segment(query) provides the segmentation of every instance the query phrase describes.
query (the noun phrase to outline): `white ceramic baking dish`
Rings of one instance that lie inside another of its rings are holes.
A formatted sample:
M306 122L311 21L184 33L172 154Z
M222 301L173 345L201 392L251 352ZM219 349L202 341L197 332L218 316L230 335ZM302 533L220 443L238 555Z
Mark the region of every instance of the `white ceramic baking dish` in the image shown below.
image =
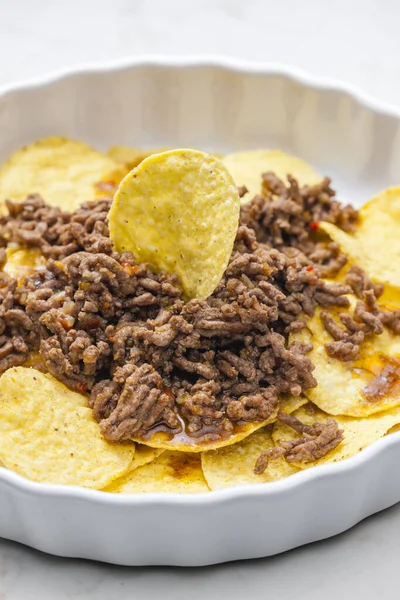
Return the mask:
M293 69L274 65L259 66L220 59L165 59L146 57L129 63L87 67L0 92L0 161L20 145L52 133L83 139L100 148L115 145L196 147L223 152L249 148L277 147L298 155L333 177L341 199L360 205L378 190L400 182L400 112L337 82L314 79ZM6 469L0 469L0 535L56 555L94 559L124 565L201 565L270 555L340 533L366 517L400 501L400 432L382 439L354 457L340 463L312 468L281 481L197 495L155 494L120 496L77 488L33 483Z

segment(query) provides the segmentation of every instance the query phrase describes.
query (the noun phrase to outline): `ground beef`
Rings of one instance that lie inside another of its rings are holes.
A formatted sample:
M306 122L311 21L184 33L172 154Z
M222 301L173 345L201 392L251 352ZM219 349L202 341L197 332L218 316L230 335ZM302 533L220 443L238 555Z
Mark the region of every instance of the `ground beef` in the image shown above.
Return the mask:
M335 341L325 344L326 352L332 357L344 361L353 361L359 358L361 348L367 336L382 334L385 325L395 333L400 333L400 311L390 311L382 310L377 303L377 299L383 294L383 286L379 284L373 284L364 272L358 266L353 266L347 271L345 279L347 284L358 298L353 315L346 313L339 313L336 318L326 311L322 311L320 316L326 330Z
M312 374L312 365L304 353L309 349L299 344L289 346L284 335L272 330L271 325L279 322L280 304L287 295L274 283L274 276L284 278L283 270L287 267L287 258L274 251L261 248L253 253L234 253L224 276L214 294L206 301L194 300L184 303L180 297L160 310L155 318L146 318L140 313L137 319L128 319L126 314L113 326L107 326L106 334L111 345L114 365L152 365L162 376L163 384L176 400L181 416L186 420L188 433L194 434L212 425L225 430L233 429L233 422L269 419L277 413L279 406L278 393L300 394L302 390L316 384ZM104 392L107 382L103 380L98 400L98 388L93 389L91 399L93 406L102 405ZM115 389L115 375L108 380L108 389ZM113 435L105 423L103 430L108 438Z
M179 421L174 411L174 399L172 395L163 390L163 379L149 363L138 366L128 363L122 367L116 369L111 387L108 381L101 381L95 386L91 401L95 417L100 423L101 428L109 441L116 441L127 440L136 435L144 434L153 426L161 420L172 429L179 427Z
M319 221L327 221L335 224L346 231L352 231L357 223L358 215L357 211L350 206L344 206L334 199L334 192L330 186L330 180L326 178L316 185L300 187L294 177L288 176L288 187L272 173L268 172L262 176L262 195L256 197L250 202L243 205L241 211L241 222L255 231L258 240L265 243L274 248L296 247L306 253L313 251L315 244L315 233Z
M311 425L305 425L298 419L292 415L280 412L277 417L281 422L290 427L301 436L290 440L281 440L278 445L273 448L263 452L257 460L254 470L255 474L260 474L264 472L268 466L269 461L274 460L282 456L290 463L307 463L315 461L323 457L340 444L343 440L343 430L339 429L336 421L331 418L327 418L326 423L316 422Z
M31 195L22 203L14 203L7 200L6 204L9 215L0 215L0 240L2 239L27 246L39 248L45 257L54 258L63 258L80 250L86 250L90 252L112 253L112 243L108 235L106 220L111 203L111 199L107 199L85 203L76 211L72 214L63 212L58 208L46 205L42 198L37 195Z
M23 364L28 359L31 352L37 348L38 336L38 330L37 323L26 314L22 301L23 291L19 289L17 280L4 273L0 273L0 373L11 367ZM0 259L4 264L4 253L1 254Z
M177 432L184 420L187 433L195 437L211 429L228 433L242 423L274 419L279 412L279 394L300 395L305 389L316 386L312 364L307 355L310 345L289 342L289 333L304 328L304 318L313 315L317 306L343 311L342 326L330 322L326 310L322 318L333 339L332 344L349 344L349 353L368 335L379 333L383 325L400 329L398 317L378 310L375 300L379 291L359 273L350 270L347 283L328 283L321 277L334 277L347 262L337 245L316 234L318 220L325 219L349 231L357 221L356 210L341 206L335 199L328 179L313 187L300 187L292 177L287 186L270 173L263 176L263 193L244 205L232 255L225 273L214 293L206 300L185 300L177 276L152 272L146 264L137 264L132 254L114 252L106 221L111 200L87 203L70 215L47 205L37 196L31 196L22 204L7 203L9 215L0 217L0 249L10 243L39 248L48 259L46 268L26 278L22 286L7 280L4 289L4 311L16 310L18 314L4 318L4 352L22 362L31 348L38 348L45 366L52 374L72 388L90 394L90 404L106 438L115 442L145 435L157 425ZM284 450L288 460L301 460L333 447L339 435L330 420L326 428L303 429L303 441ZM360 301L352 320L348 320L349 293L355 289ZM7 353L14 338L22 340ZM343 351L332 349L343 359L347 359Z

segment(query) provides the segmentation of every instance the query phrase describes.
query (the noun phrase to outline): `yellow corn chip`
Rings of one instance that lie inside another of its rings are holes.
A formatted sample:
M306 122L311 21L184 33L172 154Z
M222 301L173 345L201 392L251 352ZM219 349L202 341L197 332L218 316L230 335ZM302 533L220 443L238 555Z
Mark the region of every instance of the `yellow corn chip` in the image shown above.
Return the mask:
M27 146L14 153L0 169L0 201L7 199L15 201L24 201L29 194L39 193L48 204L60 207L63 211L71 212L79 207L81 203L95 199L97 194L95 184L102 181L115 178L119 167L118 163L108 156L99 152L82 142L60 137L49 137Z
M7 254L7 261L3 270L10 276L18 279L22 279L37 270L44 269L46 264L46 260L41 253L39 249L34 248L28 249L12 248L8 247L6 252Z
M396 433L396 432L400 431L400 423L395 425L388 430L386 434Z
M262 172L272 171L281 179L285 181L288 174L293 176L299 181L300 185L311 185L319 182L322 178L310 165L298 158L287 154L279 150L255 150L251 151L238 152L228 155L222 160L232 175L238 186L245 185L249 191L240 202L245 203L249 201L257 194L261 193Z
M354 234L348 234L332 224L323 222L319 225L332 239L339 244L344 254L348 256L351 262L364 269L373 281L383 283L391 288L396 288L398 293L400 286L400 244L399 228L400 224L400 186L386 190L367 203L360 211L359 223Z
M288 394L280 396L280 411L288 414L292 413L302 406L308 402L308 399L304 396L295 396Z
M171 150L171 147L156 147L147 149L135 148L128 146L113 146L108 149L107 154L109 156L114 160L122 165L129 171L140 164L140 162L149 156ZM222 155L215 153L211 153L218 158L222 158Z
M202 473L200 456L178 452L164 452L157 458L150 463L136 469L128 475L103 491L124 494L130 494L158 492L189 493L205 492L210 490L209 489Z
M164 450L150 447L143 444L135 444L135 452L131 466L128 474L123 477L129 476L130 472L151 462L154 460L164 452ZM111 484L113 485L122 480L122 478Z
M222 277L230 257L238 225L240 205L237 188L227 170L219 159L196 150L176 150L150 156L124 178L115 196L110 213L110 234L118 251L131 250L138 260L149 263L157 269L178 274L188 297L205 298L212 293Z
M0 380L0 459L6 467L28 478L38 482L67 484L99 489L103 488L130 470L135 452L135 446L131 444L111 444L105 441L97 424L92 417L92 412L86 405L87 401L84 396L71 391L53 378L33 369L18 367L10 369L3 374Z
M296 463L296 466L302 469L321 464L335 462L351 457L382 437L394 426L400 423L400 408L397 407L390 410L375 414L365 418L355 418L339 416L334 416L340 429L343 430L344 438L342 442L325 456L318 460L308 463ZM287 440L296 439L302 437L291 428L278 421L274 426L272 435L275 445L279 445L280 440ZM315 422L325 422L329 415L317 409L311 414L303 407L294 413L297 418L305 424L311 425ZM274 461L271 461L267 468L273 467Z
M267 420L260 422L251 422L239 425L231 432L222 432L220 437L216 436L216 431L207 433L202 437L191 436L185 432L180 432L175 435L165 432L159 431L144 439L137 437L131 439L135 442L148 445L155 448L159 448L167 450L177 450L181 452L195 453L212 450L236 444L254 432L267 425L276 421L278 408ZM305 396L296 397L288 394L281 396L279 410L290 414L309 401Z
M275 422L278 411L278 409L266 420L238 425L233 432L222 432L221 437L217 437L215 432L206 433L203 438L199 437L191 436L185 432L179 433L174 436L169 433L160 431L145 439L136 437L131 440L140 444L146 444L154 448L161 448L165 450L178 450L181 452L202 452L236 444L254 432L267 425ZM308 399L304 396L293 396L289 394L281 395L280 401L279 410L290 414L308 402Z
M234 444L245 438L258 429L276 420L276 413L271 418L262 422L250 422L239 426L232 432L223 432L220 437L216 433L205 434L204 438L192 436L185 433L179 433L175 435L160 431L152 434L151 436L144 439L139 437L133 437L132 441L150 446L154 448L159 448L167 450L184 452L189 453L197 453L208 450L211 450Z
M165 147L161 147L146 149L135 148L127 146L113 146L108 149L107 154L109 156L114 160L119 163L126 166L128 170L130 170L139 165L143 160L149 156L167 151L171 148Z
M220 489L235 486L269 482L278 480L296 473L299 469L289 464L282 458L270 462L268 468L264 473L257 475L254 472L255 463L262 452L274 447L271 435L271 425L258 430L239 443L215 451L205 452L201 455L202 465L205 478L211 490Z
M317 387L306 390L306 396L321 409L332 415L344 415L358 417L367 416L400 405L400 340L400 336L394 336L386 330L381 334L368 337L362 347L360 358L353 362L344 362L329 356L324 347L325 343L333 341L332 337L327 333L319 316L321 311L319 307L312 318L307 321L308 328L291 336L292 341L296 340L313 344L313 350L307 355L315 366L314 375L318 383ZM386 393L382 393L379 397L370 397L368 391L373 380L378 377L382 378L381 384L385 385L385 367L389 364L393 365L399 373Z

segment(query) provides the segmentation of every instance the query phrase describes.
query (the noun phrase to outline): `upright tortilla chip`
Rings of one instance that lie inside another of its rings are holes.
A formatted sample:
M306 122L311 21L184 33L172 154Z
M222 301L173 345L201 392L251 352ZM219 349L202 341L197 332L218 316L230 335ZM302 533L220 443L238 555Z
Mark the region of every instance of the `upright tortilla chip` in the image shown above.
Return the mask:
M155 147L146 149L130 147L131 146L112 146L107 150L107 155L129 171L137 166L146 158L154 154L157 154L171 150L171 147ZM211 153L218 158L222 158L222 155L215 153Z
M359 220L354 234L348 234L332 224L324 222L320 223L320 228L328 234L331 239L339 244L343 253L349 257L350 261L363 269L371 278L375 282L381 282L388 286L400 290L400 238L399 234L400 222L400 186L384 191L367 203L359 212Z
M289 464L282 458L270 462L268 468L264 473L255 475L254 471L255 463L262 452L274 447L271 435L271 425L258 430L239 443L215 451L205 452L201 455L202 465L205 478L211 490L221 489L236 486L276 481L298 472L298 468Z
M119 480L104 490L108 492L123 494L154 493L154 492L191 493L207 492L209 489L203 475L200 458L198 455L188 454L177 452L164 452L157 458L148 464L133 471L125 477Z
M120 179L123 173L118 174L119 164L110 157L93 149L85 143L61 137L48 137L27 146L14 153L0 169L0 203L7 199L19 202L25 200L29 194L40 194L48 204L60 207L63 211L71 212L78 208L82 202L94 200L98 194L95 184L101 181L115 178Z
M139 261L150 263L154 268L178 274L188 298L206 298L212 293L222 277L230 257L238 226L240 205L237 188L231 176L219 159L196 150L175 150L151 156L144 160L123 179L115 196L109 215L110 235L118 252L132 251Z
M245 203L249 201L257 194L261 194L261 174L272 170L281 180L286 181L287 175L291 175L297 179L301 185L312 185L322 180L322 178L312 167L302 160L298 158L287 154L279 150L253 150L228 154L223 160L224 164L229 170L238 186L245 185L249 191L240 202Z
M74 485L97 489L101 489L130 470L135 452L135 446L131 444L110 444L103 438L89 408L85 397L70 390L53 378L34 369L16 367L6 371L0 379L0 461L8 468L28 478L38 482Z
M396 336L386 330L380 335L374 335L366 338L361 350L360 358L353 362L349 361L344 362L329 356L324 346L328 342L333 342L332 338L325 329L320 318L321 309L318 307L313 317L307 321L307 328L291 336L291 341L299 341L313 344L313 349L307 355L315 366L313 374L318 383L317 387L306 390L306 396L321 409L332 415L344 415L358 417L367 416L400 405L400 336ZM385 383L385 368L388 364L394 366L398 373L385 393L379 394L375 397L370 397L369 391L372 380L382 384L382 390ZM334 317L336 311L330 311Z
M366 447L384 436L396 425L400 423L400 407L396 407L384 412L364 418L355 418L339 416L334 416L340 429L343 430L344 438L342 442L325 456L318 460L308 463L296 463L296 466L303 469L322 464L337 462L355 455ZM330 415L315 408L313 413L307 412L307 407L303 407L294 413L294 416L307 425L311 425L315 422L325 422ZM296 439L300 437L293 429L278 421L274 426L272 437L276 446L282 440L289 440ZM274 465L272 460L268 466L267 471Z

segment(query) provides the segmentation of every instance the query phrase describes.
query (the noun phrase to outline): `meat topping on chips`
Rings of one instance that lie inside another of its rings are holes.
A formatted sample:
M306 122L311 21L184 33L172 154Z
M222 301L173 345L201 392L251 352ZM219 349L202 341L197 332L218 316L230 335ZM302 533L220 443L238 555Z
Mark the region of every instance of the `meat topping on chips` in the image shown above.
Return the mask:
M46 204L36 195L19 205L8 202L8 216L0 217L0 237L4 244L15 243L39 249L48 260L45 268L27 277L21 286L7 276L6 302L15 304L27 321L11 320L2 312L0 322L7 337L7 327L22 327L21 340L25 343L23 357L18 359L18 349L4 344L12 360L24 362L29 351L39 350L46 369L72 389L91 394L90 403L106 439L119 442L139 435L144 438L161 425L172 432L184 427L194 438L206 428L230 434L238 424L276 419L282 393L297 396L316 385L306 343L288 342L288 335L304 327L304 316L312 316L317 306L344 311L349 307L348 294L355 290L361 304L351 321L344 316L340 333L324 311L321 317L335 344L342 345L336 353L341 360L348 360L342 346L346 343L353 358L365 336L380 333L383 324L397 330L399 317L376 308L379 290L358 269L349 270L346 282L327 283L322 277L334 277L347 262L337 245L316 235L319 220L325 219L348 231L357 222L357 212L336 202L327 179L311 187L300 187L290 176L288 186L268 172L263 177L263 194L242 206L240 223L229 265L213 294L206 299L186 299L176 274L155 273L145 264L136 262L131 253L117 253L110 239L107 220L111 198L87 203L70 215ZM280 447L261 458L256 468L260 473L277 453L295 461L318 459L341 442L341 433L333 419L311 427L290 447Z
M23 294L16 279L11 277L5 273L0 273L0 373L11 367L20 365L27 361L31 352L37 346L38 324L25 311Z
M304 424L295 416L284 413L278 413L278 418L280 422L288 426L298 433L300 437L290 440L280 440L278 445L263 452L257 460L254 470L255 474L260 474L264 472L268 466L268 462L272 460L276 460L283 455L288 463L308 463L322 458L339 445L343 439L343 432L338 426L337 422L333 419L329 418L324 422L315 422L311 425Z
M254 230L259 241L267 243L272 247L280 249L287 247L294 247L308 254L316 251L315 237L311 234L316 231L319 221L332 222L345 231L353 231L357 220L357 211L349 205L344 206L335 199L335 193L330 185L330 181L327 177L315 185L299 187L298 182L289 175L287 185L272 173L268 172L262 175L262 195L255 197L253 201L242 206L241 215L242 222ZM320 247L325 250L326 244Z
M383 334L384 326L396 333L400 332L400 310L390 311L381 309L376 302L385 289L381 284L373 284L363 271L358 266L352 266L346 274L345 280L359 299L356 303L353 315L344 312L338 314L339 322L327 311L322 311L320 316L326 330L330 334L334 341L324 344L329 356L344 361L353 361L359 358L361 348L367 336Z

